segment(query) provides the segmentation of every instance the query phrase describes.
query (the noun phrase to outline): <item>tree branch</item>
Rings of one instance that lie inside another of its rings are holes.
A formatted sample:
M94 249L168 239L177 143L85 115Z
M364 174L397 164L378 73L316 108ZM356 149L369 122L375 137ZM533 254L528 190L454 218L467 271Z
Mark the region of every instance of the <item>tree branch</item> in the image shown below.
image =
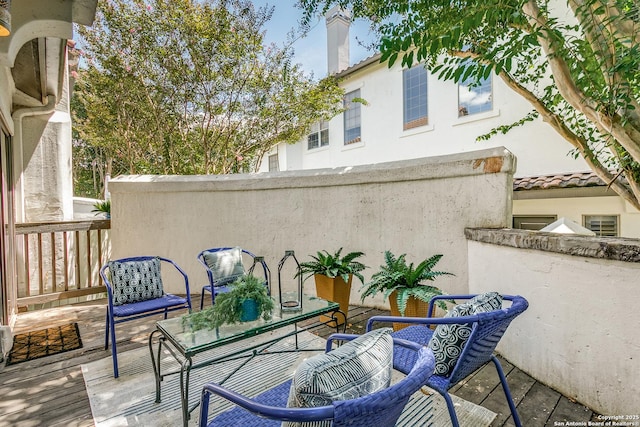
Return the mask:
M579 89L573 79L566 63L557 52L554 36L550 28L548 18L542 14L535 0L529 0L523 6L523 10L531 25L540 30L539 42L547 57L555 83L561 95L571 106L585 115L597 128L604 135L611 134L619 144L627 150L634 159L640 159L640 146L637 141L640 141L640 129L635 126L633 122L623 120L619 115L610 116L601 110L598 104L588 97L583 91Z
M499 75L506 84L513 90L532 104L535 109L541 116L543 120L550 125L566 140L579 151L584 159L592 170L610 187L625 200L640 210L640 188L636 190L632 191L613 175L597 158L592 152L585 140L581 138L568 128L561 118L548 109L540 99L536 97L533 93L513 79L508 73L502 71Z

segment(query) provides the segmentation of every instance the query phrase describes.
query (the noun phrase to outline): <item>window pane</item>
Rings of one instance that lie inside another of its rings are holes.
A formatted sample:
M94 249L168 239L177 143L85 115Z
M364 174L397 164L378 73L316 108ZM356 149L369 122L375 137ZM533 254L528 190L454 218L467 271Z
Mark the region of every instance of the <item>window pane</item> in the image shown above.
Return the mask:
M404 117L404 130L428 124L427 115L427 73L425 67L418 65L410 69L403 70Z
M318 133L313 133L309 135L308 136L308 149L311 149L318 148Z
M269 171L279 171L279 165L278 154L273 154L275 155L269 155L268 159L269 161Z
M584 226L592 231L596 233L597 236L612 237L618 236L618 216L594 216L584 215Z
M320 146L328 146L329 144L329 130L327 129L323 129L320 133Z
M459 117L470 115L492 110L492 84L491 75L487 79L483 79L478 85L475 84L473 79L470 78L459 84L459 102L458 113Z
M359 102L352 102L353 99L360 97L360 90L359 89L345 95L344 102L345 111L344 114L344 144L346 145L361 141L361 127L360 129L361 117L360 108L361 106Z
M328 121L321 121L316 123L311 126L310 134L308 136L308 150L329 145L329 132L328 128L329 124Z

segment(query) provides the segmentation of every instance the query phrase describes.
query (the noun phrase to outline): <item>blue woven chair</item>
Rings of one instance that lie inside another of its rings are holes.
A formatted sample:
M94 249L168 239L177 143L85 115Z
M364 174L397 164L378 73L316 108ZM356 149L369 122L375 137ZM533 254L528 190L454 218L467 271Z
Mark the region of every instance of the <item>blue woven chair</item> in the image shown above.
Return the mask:
M527 300L520 296L502 295L503 301L512 301L509 307L469 316L437 318L421 318L386 316L372 316L367 323L367 331L373 330L373 324L377 322L399 322L416 324L392 333L393 337L411 341L426 346L429 342L434 332L428 325L454 324L466 324L471 326L471 332L453 369L448 376L432 375L425 384L440 393L446 401L453 427L458 427L459 425L453 402L447 391L469 375L490 361L494 363L504 391L515 425L520 427L521 423L499 360L492 353L512 320L526 310L528 306ZM398 370L405 373L412 369L418 356L414 351L395 346L394 351L394 365L398 365ZM433 298L430 303L428 313L432 313L434 303L438 300L460 300L471 299L477 295L447 295Z
M280 427L282 421L307 422L329 420L333 421L333 426L368 427L381 427L394 426L399 418L411 395L421 388L433 372L435 362L432 351L414 343L394 338L394 347L407 348L416 355L413 369L400 381L387 388L362 397L349 400L334 401L332 405L312 408L286 408L291 383L291 379L251 399L241 395L214 383L209 383L204 386L201 399L200 420L200 427L228 426ZM209 399L211 394L218 395L234 403L238 407L222 413L208 422ZM356 335L335 334L329 337L327 344L327 352L331 349L332 340L354 339Z
M215 304L215 297L219 294L224 293L229 291L229 285L235 280L236 276L228 277L221 277L212 270L208 264L205 258L207 254L219 253L225 251L229 251L235 248L231 247L218 247L204 250L198 254L197 258L207 272L208 283L202 287L200 305L200 310L202 310L204 305L205 293L210 293L212 305ZM270 271L266 263L262 257L258 257L247 250L241 249L241 253L248 257L252 261L248 269L244 266L243 267L247 274L253 274L256 265L260 265L267 289L267 291L270 295Z
M191 310L191 302L188 278L185 272L173 261L167 258L152 256L141 256L113 260L101 267L100 274L107 288L108 304L106 317L105 350L108 349L110 339L115 379L119 377L115 331L116 324L158 314L163 314L166 320L168 312L183 309ZM159 269L162 264L173 266L178 273L183 277L186 297L177 296L164 292L162 288L162 276ZM133 268L141 267L144 272L132 274L129 270L114 277L115 272L110 272L110 265L126 265ZM156 278L148 278L154 274L149 272L149 265L157 266ZM129 283L137 283L142 290L138 290L133 286L129 287ZM153 290L149 290L150 284L157 285Z

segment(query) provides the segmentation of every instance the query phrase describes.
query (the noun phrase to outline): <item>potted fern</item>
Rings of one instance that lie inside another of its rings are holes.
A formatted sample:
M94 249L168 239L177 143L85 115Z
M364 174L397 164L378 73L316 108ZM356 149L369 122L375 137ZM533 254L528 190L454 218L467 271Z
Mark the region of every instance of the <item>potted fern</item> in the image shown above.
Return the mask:
M252 275L246 275L239 278L229 286L231 291L217 295L214 305L199 312L188 314L183 317L183 322L189 323L194 330L207 328L212 329L227 324L256 320L260 317L268 321L271 317L274 306L274 302L268 294L267 289L263 281Z
M335 252L332 254L325 250L317 253L316 256L310 255L312 261L304 262L300 264L300 269L298 274L306 275L305 280L312 276L314 277L316 286L316 293L319 298L338 303L341 311L345 314L345 319L338 319L334 321L327 316L321 316L320 321L327 322L333 321L329 325L338 326L334 324L342 325L348 315L349 302L352 280L354 275L364 284L364 278L361 272L367 267L356 259L364 256L364 252L351 252L341 257L342 247Z
M451 273L432 270L444 255L438 254L424 260L414 267L413 263L407 264L406 253L396 257L391 251L384 251L385 264L380 266L380 270L371 276L371 281L363 285L361 297L362 302L365 298L374 296L380 292L384 297L389 299L392 316L426 317L430 300L435 296L445 294L437 287L424 283L433 281L440 275L454 275ZM398 330L408 325L394 323L394 329ZM438 301L438 305L446 311L447 305L442 301Z

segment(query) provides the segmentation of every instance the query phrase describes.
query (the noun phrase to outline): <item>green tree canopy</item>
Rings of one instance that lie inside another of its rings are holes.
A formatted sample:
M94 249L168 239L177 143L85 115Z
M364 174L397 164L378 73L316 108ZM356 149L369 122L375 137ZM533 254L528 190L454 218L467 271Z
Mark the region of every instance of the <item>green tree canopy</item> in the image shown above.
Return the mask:
M354 17L369 19L374 30L378 32L381 58L391 66L399 59L406 67L420 61L441 79L458 82L472 79L477 82L494 72L512 89L532 104L532 112L516 123L506 124L479 138L485 139L498 132L504 133L539 116L573 146L575 155L583 157L595 173L628 202L640 210L640 3L636 0L384 0L298 0L308 23L316 11L336 5L351 9Z
M83 66L79 70L72 104L78 139L76 154L98 155L107 174L214 174L256 170L263 156L277 143L294 143L304 136L314 122L331 117L339 112L343 92L331 77L318 82L303 73L299 65L292 63L292 48L265 44L263 26L270 18L274 8L255 9L249 0L100 0L95 23L91 28L79 27ZM93 162L80 159L77 163L87 165Z

